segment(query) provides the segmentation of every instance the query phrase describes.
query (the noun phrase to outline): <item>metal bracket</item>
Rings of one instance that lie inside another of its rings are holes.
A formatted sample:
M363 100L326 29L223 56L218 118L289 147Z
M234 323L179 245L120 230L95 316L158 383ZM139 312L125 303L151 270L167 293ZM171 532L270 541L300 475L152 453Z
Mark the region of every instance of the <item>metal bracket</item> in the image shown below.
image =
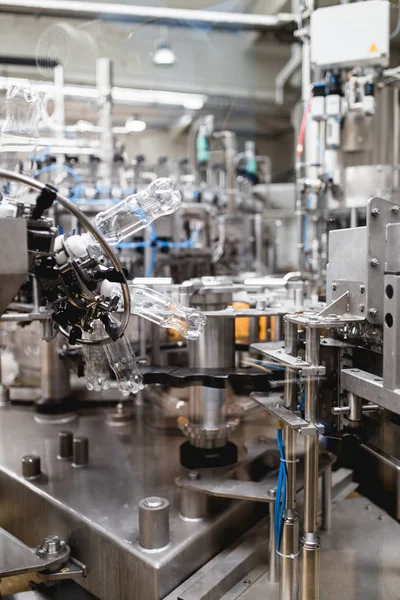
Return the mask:
M279 363L284 366L292 369L305 376L324 376L326 372L326 367L321 365L313 366L299 357L286 353L283 348L276 348L275 345L267 343L256 343L251 345L252 348L258 351L274 361Z
M316 435L323 434L325 429L324 425L320 423L311 424L304 420L297 414L277 402L276 397L254 393L250 396L271 414L281 420L292 429L297 431L302 435Z
M184 474L176 478L175 482L178 487L191 489L193 491L219 497L224 497L233 499L254 501L258 502L269 503L274 501L276 495L269 493L276 488L278 479L278 469L273 470L266 474L264 478L257 482L244 480L235 479L235 474L244 463L240 463L228 471L222 472L220 477L215 478L215 473L209 473L209 471L216 471L209 469L197 470L198 475L197 479L191 479L188 474ZM329 452L321 451L319 461L319 473L320 475L330 466L336 461L336 457ZM296 482L296 488L299 492L304 486L304 460L302 456L299 460L297 477Z
M70 554L70 549L67 544L61 540L56 536L50 536L46 537L38 548L31 548L2 528L0 528L0 546L2 554L2 562L0 566L0 579L26 573L37 573L42 571L57 570L61 568L69 558Z

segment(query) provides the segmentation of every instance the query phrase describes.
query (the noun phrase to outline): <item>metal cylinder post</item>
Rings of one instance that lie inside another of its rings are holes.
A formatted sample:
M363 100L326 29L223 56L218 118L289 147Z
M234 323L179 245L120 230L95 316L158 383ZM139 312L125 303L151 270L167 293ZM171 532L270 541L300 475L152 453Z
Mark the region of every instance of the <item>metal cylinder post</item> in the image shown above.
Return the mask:
M296 432L285 424L284 431L286 455L287 487L286 501L280 553L280 600L296 600L298 582L299 528L298 516L296 508L296 463L297 459L296 444ZM297 411L297 389L294 371L286 369L284 389L284 401L285 407L292 411ZM297 324L285 322L285 351L293 356L297 356Z
M73 458L72 467L83 467L87 465L89 461L89 447L88 438L84 437L75 437L73 440Z
M73 433L69 431L60 431L58 435L59 447L58 458L62 460L67 460L73 457Z
M221 447L225 445L227 440L227 435L225 413L225 390L196 386L192 386L189 390L189 418L192 429L189 438L192 445L205 448ZM203 334L197 342L188 342L189 358L189 366L197 368L224 368L235 367L235 319L223 317L209 317ZM210 294L204 305L199 308L217 309L224 308L231 302L231 295L224 295Z
M327 532L331 531L332 525L332 467L330 466L323 471L322 480L322 529Z
M50 341L41 341L41 385L43 401L48 404L56 403L60 403L65 400L70 396L71 392L69 374L69 368L67 362L60 357L60 350L61 336L57 336L56 338Z
M169 502L164 498L154 496L143 499L139 503L139 545L146 550L158 550L166 547L169 543Z
M317 533L318 489L319 438L316 429L314 434L306 435L305 440L304 517L304 535L302 541L302 556L300 586L300 600L319 600L319 551L320 545ZM305 420L311 424L315 424L317 417L318 385L317 377L309 374L306 381ZM316 368L319 364L320 332L319 328L307 327L306 334L306 361Z
M279 582L279 564L277 555L276 540L274 522L275 500L269 503L269 560L268 579L271 583L275 583ZM269 490L269 495L275 499L276 497L276 489Z

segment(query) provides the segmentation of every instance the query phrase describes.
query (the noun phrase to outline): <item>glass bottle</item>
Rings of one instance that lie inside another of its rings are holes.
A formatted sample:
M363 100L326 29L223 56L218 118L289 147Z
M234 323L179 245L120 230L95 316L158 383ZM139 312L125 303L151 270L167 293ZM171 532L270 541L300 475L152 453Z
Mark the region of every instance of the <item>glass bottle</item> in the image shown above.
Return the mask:
M41 115L41 102L39 97L28 84L13 85L7 90L5 102L6 110L6 118L0 133L0 166L5 169L32 176L34 168L39 134L38 126ZM19 199L29 188L25 185L18 182L11 182L7 180L0 180L2 194L8 198Z
M109 365L116 377L118 388L124 396L137 393L144 388L143 378L137 367L135 356L127 336L121 338L104 346L103 346Z

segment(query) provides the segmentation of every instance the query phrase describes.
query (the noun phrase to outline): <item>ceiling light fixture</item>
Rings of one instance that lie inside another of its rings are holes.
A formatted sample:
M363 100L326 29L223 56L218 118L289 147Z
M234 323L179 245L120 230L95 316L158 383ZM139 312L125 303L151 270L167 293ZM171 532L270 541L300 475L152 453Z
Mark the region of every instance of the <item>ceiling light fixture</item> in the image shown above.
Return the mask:
M160 39L156 43L156 47L154 51L151 55L153 63L159 66L170 66L176 63L176 56L173 50L171 45L168 40L168 27L162 27L161 30Z
M144 131L146 129L146 125L145 121L142 120L135 116L136 117L131 117L127 119L125 125L125 129L129 132L135 132L135 133Z

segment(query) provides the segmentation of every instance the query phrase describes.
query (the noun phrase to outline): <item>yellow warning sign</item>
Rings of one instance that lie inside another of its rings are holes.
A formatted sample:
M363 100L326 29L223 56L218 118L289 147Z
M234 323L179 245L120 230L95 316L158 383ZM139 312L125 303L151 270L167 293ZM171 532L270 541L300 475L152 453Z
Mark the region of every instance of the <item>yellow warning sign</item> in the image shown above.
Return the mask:
M374 53L378 52L378 48L376 44L374 43L372 43L370 47L368 52L370 53Z

